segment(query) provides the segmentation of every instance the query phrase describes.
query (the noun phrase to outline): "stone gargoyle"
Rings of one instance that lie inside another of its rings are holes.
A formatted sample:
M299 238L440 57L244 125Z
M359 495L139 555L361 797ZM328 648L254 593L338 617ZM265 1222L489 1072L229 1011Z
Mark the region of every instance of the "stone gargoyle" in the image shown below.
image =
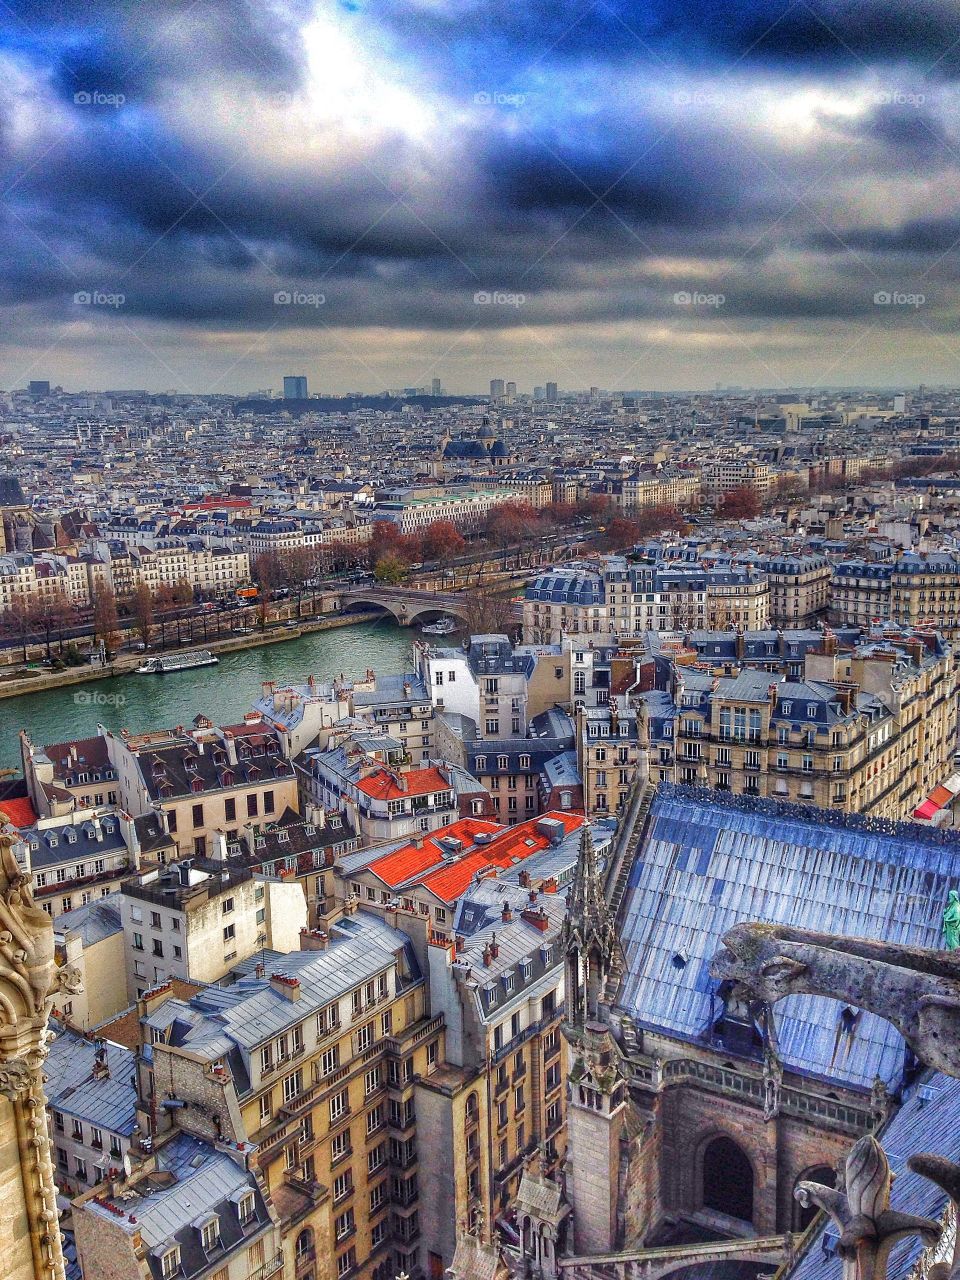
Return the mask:
M902 946L862 938L849 938L778 925L743 922L723 935L724 945L711 962L711 976L732 982L740 996L773 1004L790 995L826 996L874 1013L895 1025L920 1061L951 1076L960 1078L960 953Z

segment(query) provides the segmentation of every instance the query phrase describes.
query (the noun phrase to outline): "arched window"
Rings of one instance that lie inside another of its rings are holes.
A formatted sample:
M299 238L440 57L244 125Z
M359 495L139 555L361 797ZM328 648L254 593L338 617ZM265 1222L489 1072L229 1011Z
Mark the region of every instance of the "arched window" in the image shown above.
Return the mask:
M298 1262L313 1257L314 1253L314 1240L313 1231L310 1227L300 1233L296 1240L295 1249L296 1259Z
M836 1180L835 1170L827 1166L818 1166L805 1172L797 1179L797 1183L804 1181L814 1182L833 1188ZM816 1205L803 1206L795 1200L794 1215L794 1231L804 1231L819 1211Z
M753 1170L749 1160L737 1144L726 1136L714 1138L703 1152L702 1185L704 1207L747 1222L753 1222L754 1183Z

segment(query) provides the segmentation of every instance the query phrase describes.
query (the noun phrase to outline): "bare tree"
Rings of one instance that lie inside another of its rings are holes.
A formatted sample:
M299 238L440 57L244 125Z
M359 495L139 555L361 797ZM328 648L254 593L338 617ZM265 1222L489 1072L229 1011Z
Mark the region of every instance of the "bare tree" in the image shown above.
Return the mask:
M149 646L154 620L154 600L149 588L146 583L140 582L134 592L131 601L131 605L135 631L139 636L145 648Z
M94 590L92 619L95 638L102 641L108 658L116 640L119 624L116 597L112 588L106 585L102 585Z
M479 587L464 595L465 612L464 619L471 635L509 633L515 626L513 615L513 601L509 595L497 594L489 588Z

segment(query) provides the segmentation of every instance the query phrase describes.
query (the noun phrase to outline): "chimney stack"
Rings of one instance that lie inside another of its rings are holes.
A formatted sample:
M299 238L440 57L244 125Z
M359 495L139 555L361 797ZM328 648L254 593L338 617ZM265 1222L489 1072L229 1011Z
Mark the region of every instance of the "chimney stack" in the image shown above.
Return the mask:
M299 979L282 974L276 973L270 975L270 986L273 991L292 1002L299 1001L301 994Z

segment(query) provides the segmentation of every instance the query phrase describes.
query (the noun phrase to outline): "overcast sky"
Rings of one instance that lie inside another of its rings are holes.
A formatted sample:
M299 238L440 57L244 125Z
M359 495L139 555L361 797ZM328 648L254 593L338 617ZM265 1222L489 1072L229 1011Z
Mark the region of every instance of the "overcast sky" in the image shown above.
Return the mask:
M717 382L759 386L960 383L960 14L953 0L657 0L645 5L606 0L341 0L146 0L8 0L0 18L0 388L46 377L71 389L114 387L234 392L279 386L284 373L306 373L312 391L377 390L441 380L453 392L483 391L492 377L572 388L712 388Z

